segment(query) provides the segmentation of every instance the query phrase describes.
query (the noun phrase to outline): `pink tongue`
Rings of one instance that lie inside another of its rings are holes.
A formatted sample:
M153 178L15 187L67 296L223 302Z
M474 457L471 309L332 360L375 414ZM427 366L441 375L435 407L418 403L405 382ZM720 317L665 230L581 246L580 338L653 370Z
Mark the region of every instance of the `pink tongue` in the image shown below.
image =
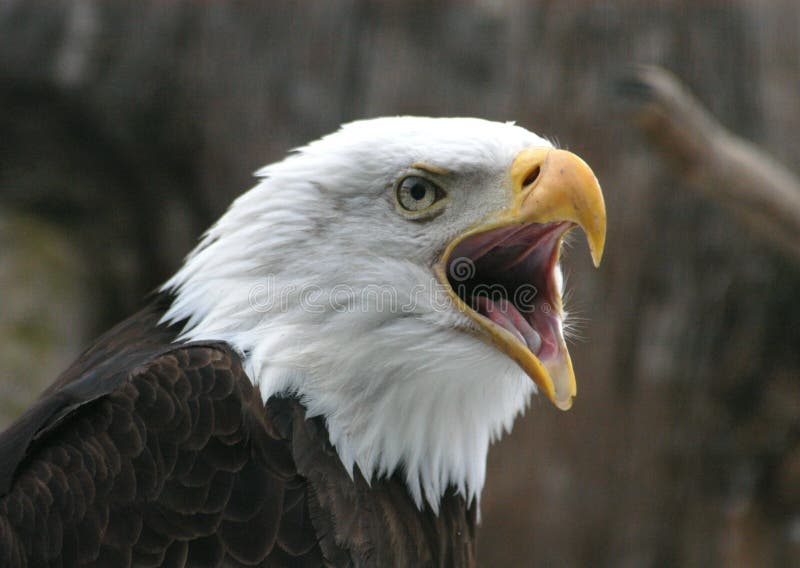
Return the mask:
M538 355L542 346L542 339L538 332L532 328L528 322L513 304L504 299L495 302L486 296L478 294L475 298L475 309L494 323L510 332L529 348L533 354Z

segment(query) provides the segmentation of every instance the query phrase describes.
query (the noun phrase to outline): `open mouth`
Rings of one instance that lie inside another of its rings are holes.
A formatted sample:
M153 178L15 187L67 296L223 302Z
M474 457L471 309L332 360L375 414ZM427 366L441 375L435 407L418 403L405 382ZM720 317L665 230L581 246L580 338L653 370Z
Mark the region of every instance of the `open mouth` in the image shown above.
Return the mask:
M566 232L577 226L584 230L595 267L600 263L605 241L606 217L602 192L594 174L582 159L567 151L549 148L531 147L520 152L512 163L510 173L511 190L509 203L452 241L434 267L434 272L445 287L456 308L475 323L469 330L493 345L516 363L557 407L564 410L570 408L577 389L574 372L562 331L561 275L558 264L561 242Z
M445 263L448 283L459 299L489 325L505 330L517 341L542 362L553 359L558 355L563 343L561 318L562 308L560 275L556 270L562 237L575 224L568 222L555 222L543 224L532 223L495 228L468 236L454 246Z

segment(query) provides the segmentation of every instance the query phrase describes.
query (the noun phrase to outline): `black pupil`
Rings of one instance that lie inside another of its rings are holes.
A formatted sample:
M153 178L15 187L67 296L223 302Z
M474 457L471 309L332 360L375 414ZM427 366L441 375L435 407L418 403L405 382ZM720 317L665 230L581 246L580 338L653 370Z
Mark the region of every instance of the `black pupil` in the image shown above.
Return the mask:
M423 199L427 193L427 189L423 183L417 182L410 188L410 194L413 199L418 201Z

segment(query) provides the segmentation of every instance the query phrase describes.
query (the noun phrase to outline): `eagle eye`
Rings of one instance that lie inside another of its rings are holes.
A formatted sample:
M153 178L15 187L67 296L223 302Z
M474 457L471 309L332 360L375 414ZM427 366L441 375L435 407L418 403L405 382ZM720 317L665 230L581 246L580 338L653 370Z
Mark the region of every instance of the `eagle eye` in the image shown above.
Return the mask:
M425 211L445 196L444 191L428 179L418 176L408 176L401 180L396 189L396 195L397 201L401 208L410 212L420 212Z

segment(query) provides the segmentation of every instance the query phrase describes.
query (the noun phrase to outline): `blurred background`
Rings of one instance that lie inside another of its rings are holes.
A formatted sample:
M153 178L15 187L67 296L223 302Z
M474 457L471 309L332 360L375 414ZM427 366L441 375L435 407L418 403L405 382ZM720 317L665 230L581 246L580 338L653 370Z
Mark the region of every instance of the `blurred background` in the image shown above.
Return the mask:
M567 414L538 398L510 435L492 449L478 547L484 566L800 566L800 204L800 4L793 0L766 2L665 0L650 3L547 0L277 2L54 0L0 0L0 427L9 424L93 337L140 306L144 295L174 271L195 241L233 198L254 184L251 172L351 119L390 114L463 115L515 121L581 155L593 166L606 194L610 234L601 270L593 271L586 246L576 238L566 262L579 336L572 346L580 396Z

